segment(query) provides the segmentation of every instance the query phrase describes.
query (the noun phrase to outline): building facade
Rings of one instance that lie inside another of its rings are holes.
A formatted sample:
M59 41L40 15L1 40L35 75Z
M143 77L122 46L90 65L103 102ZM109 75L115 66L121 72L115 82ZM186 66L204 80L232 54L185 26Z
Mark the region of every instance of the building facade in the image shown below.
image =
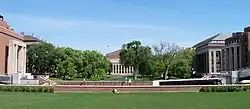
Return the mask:
M23 35L15 33L10 27L4 19L4 17L2 16L0 16L0 75L5 75L13 73L25 73L26 67L26 45L23 41Z
M120 65L120 60L119 56L120 50L116 51L115 51L111 53L108 53L106 56L108 60L112 63L112 68L111 75L125 75L123 76L127 75L125 76L129 75L133 75L134 70L132 66L127 67L121 64Z
M209 38L203 41L202 41L194 46L192 47L194 48L196 52L195 59L195 64L194 68L197 75L210 74L217 74L221 73L222 69L223 62L222 59L222 49L225 45L225 39L231 37L231 34L216 34L216 35Z
M225 42L225 46L223 49L223 56L224 60L223 70L226 71L237 71L243 68L245 68L249 66L250 58L250 27L246 27L244 30L244 32L237 32L232 34L232 37L226 39Z

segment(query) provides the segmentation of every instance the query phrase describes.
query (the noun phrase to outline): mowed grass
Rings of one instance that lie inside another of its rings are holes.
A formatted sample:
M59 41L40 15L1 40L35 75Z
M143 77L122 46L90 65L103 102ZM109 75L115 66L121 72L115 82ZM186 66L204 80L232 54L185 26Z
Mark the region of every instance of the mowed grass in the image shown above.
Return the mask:
M101 93L22 93L0 92L0 98L1 102L0 105L0 109L250 109L250 92L221 93L129 93L123 94Z

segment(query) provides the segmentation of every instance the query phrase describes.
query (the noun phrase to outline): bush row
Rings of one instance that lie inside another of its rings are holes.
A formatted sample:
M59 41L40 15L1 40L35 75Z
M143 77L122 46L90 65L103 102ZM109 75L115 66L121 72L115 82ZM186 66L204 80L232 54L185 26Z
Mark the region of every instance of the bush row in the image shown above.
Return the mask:
M52 93L54 92L54 88L50 86L0 86L0 91L7 92L43 92Z
M239 92L246 91L250 91L250 86L208 86L206 87L202 87L199 92Z

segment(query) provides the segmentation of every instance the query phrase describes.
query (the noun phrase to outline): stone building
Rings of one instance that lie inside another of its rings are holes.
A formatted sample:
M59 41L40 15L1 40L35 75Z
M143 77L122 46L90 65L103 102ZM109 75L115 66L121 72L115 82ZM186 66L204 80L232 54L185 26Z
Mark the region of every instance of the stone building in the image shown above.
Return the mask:
M120 60L119 56L120 50L116 51L115 51L111 53L108 53L106 56L108 60L112 63L112 69L111 74L114 75L127 75L125 76L129 75L133 75L133 72L134 70L132 66L126 67L120 64Z
M232 34L232 37L226 39L225 42L225 46L222 51L223 51L223 59L224 64L222 68L225 71L236 71L249 66L250 56L250 27L246 27L244 30L244 32L236 32Z
M195 59L195 65L194 70L195 68L196 75L211 74L217 74L221 73L221 66L223 65L222 56L222 49L225 45L225 39L226 39L232 36L231 34L217 34L213 36L203 41L202 41L192 47L194 48L196 52Z

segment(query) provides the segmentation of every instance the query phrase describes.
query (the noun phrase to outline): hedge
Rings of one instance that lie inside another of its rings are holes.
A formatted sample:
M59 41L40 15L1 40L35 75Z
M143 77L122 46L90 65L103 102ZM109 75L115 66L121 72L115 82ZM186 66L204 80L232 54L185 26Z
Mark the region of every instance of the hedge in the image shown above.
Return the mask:
M203 87L198 91L201 92L237 92L250 91L250 86L205 86L207 87Z
M54 88L51 86L0 86L0 91L5 92L43 92L52 93L54 92Z

